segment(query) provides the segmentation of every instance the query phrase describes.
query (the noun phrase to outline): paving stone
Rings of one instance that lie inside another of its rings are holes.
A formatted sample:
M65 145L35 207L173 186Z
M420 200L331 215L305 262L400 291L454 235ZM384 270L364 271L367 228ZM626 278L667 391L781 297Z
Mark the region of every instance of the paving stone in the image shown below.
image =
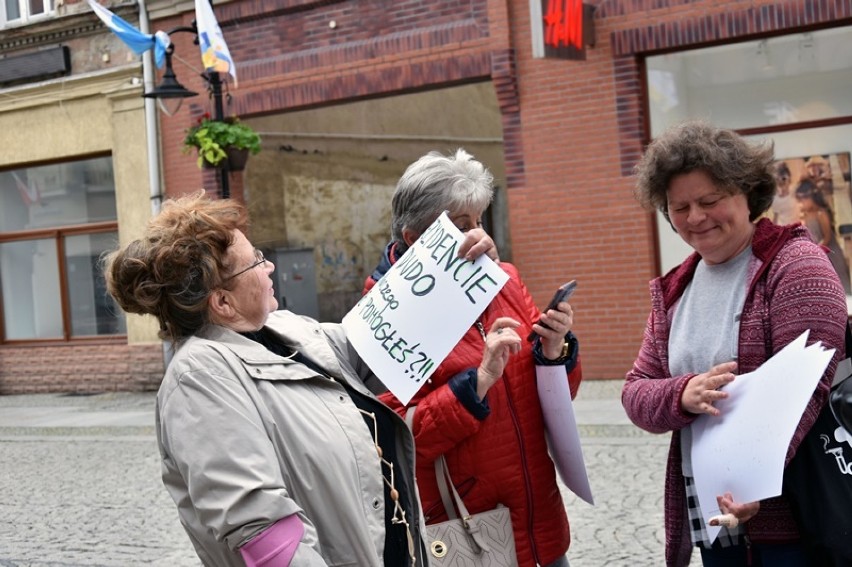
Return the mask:
M111 393L89 396L29 395L0 397L0 567L198 567L200 563L180 523L174 505L162 485L153 424L155 393ZM649 435L630 424L620 404L621 381L590 381L582 384L575 409L595 503L592 507L561 486L571 526L572 544L568 554L572 567L657 567L663 565L663 480L669 436ZM696 553L692 564L700 564Z

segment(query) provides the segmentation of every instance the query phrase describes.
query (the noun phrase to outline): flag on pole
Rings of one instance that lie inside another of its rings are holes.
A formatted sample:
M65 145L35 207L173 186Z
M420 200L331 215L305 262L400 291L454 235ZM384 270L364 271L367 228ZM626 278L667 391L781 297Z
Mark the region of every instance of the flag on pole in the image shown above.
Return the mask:
M169 36L163 32L158 31L155 35L145 34L109 10L93 0L86 0L89 5L95 13L111 31L138 55L140 55L149 49L153 48L157 67L162 67L164 62L166 50L170 44Z
M41 204L41 193L38 187L35 183L31 184L24 182L17 173L12 172L12 176L14 177L18 191L24 204L28 207L32 206L34 204Z
M236 86L237 80L236 69L209 0L195 0L196 20L199 44L201 52L202 61L206 71L211 71L229 73L233 78Z

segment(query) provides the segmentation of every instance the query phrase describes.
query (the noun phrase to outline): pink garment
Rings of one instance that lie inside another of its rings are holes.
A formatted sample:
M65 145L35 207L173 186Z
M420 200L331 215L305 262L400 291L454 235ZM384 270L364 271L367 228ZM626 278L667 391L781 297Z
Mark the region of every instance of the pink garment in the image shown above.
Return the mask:
M293 514L278 521L262 532L240 548L242 557L248 567L277 567L289 565L295 554L300 541L304 532L304 525L297 515Z

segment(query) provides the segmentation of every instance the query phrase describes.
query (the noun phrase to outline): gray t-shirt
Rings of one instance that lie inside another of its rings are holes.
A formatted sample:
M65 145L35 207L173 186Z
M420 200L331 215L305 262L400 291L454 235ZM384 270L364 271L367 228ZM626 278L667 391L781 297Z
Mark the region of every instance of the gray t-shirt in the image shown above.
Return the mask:
M693 278L686 288L675 310L668 346L670 372L673 377L689 373L704 373L716 365L737 359L738 349L739 322L746 294L748 264L753 255L750 246L734 258L722 264L708 265L702 260L698 264ZM683 475L692 477L691 462L691 427L681 430L683 465Z

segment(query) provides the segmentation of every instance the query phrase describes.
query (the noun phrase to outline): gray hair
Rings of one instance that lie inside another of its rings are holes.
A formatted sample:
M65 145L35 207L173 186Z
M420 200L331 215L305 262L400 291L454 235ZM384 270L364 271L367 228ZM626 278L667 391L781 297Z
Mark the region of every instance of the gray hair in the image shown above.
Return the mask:
M392 199L392 237L402 251L407 248L402 232L407 229L421 235L443 211L447 210L451 213L466 210L485 211L493 197L493 176L485 166L464 150L458 148L454 155L445 156L435 151L428 153L410 165L399 180Z

